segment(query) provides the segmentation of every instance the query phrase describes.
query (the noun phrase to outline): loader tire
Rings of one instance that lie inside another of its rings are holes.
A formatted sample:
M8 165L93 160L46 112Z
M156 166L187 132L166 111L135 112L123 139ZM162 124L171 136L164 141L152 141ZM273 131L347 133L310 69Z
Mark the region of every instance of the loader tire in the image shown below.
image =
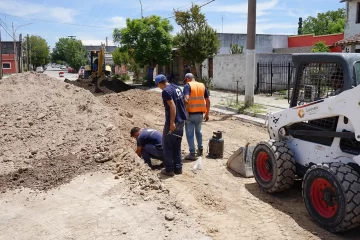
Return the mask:
M268 193L280 192L285 190L290 189L294 182L296 171L295 160L291 151L287 146L285 142L271 140L267 142L260 142L255 148L253 152L252 161L253 174L257 182L264 191Z
M310 215L317 224L331 232L340 232L352 229L360 225L360 176L351 166L340 163L332 163L328 164L313 165L306 173L303 180L303 188L302 192L304 201L307 209Z

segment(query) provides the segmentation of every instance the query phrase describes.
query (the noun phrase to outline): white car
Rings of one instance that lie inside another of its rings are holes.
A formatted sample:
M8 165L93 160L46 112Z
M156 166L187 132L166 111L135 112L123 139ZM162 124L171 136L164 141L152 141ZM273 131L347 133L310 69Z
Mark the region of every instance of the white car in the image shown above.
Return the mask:
M61 70L66 69L68 68L64 65L61 65L60 69L63 69Z
M36 72L41 73L45 72L44 71L43 67L37 67L36 70Z

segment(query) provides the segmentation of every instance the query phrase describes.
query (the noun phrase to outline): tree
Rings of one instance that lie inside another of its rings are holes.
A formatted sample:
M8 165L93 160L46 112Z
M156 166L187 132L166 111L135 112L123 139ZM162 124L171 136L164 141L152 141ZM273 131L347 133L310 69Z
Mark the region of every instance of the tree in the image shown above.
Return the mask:
M56 42L55 48L52 54L52 61L55 62L62 61L60 62L65 62L70 65L70 66L76 70L77 70L83 65L86 63L86 52L85 48L80 40L73 39L69 38L60 38L57 43Z
M29 41L30 49L31 62L35 71L36 67L46 65L44 64L48 63L49 57L48 59L49 53L49 47L46 41L46 40L39 36L31 35L28 40L26 37L24 45L27 46L27 41ZM27 53L27 51L25 51L25 56ZM27 58L27 56L24 57Z
M339 8L338 10L334 11L328 11L325 13L318 13L317 17L311 17L311 16L304 20L303 25L301 30L301 34L309 34L322 35L340 33L344 32L345 22L345 9L343 8Z
M200 6L193 4L190 10L184 11L174 10L175 18L176 23L181 27L181 31L177 34L176 39L177 46L179 50L179 54L186 59L191 61L195 65L198 78L201 78L201 65L204 60L215 55L219 51L220 43L216 31L208 25L206 20L205 15L200 12Z
M330 48L324 43L326 42L320 41L318 42L313 45L315 47L312 50L312 52L330 52Z
M143 66L148 65L152 68L157 64L164 65L170 62L171 58L172 44L172 37L170 33L173 29L169 21L158 16L152 16L140 19L126 19L126 27L121 29L114 29L113 36L114 42L118 43L122 46L133 50L133 57L135 62Z
M243 52L243 48L245 47L241 46L239 48L239 45L237 44L232 44L231 42L230 47L230 54L242 54Z

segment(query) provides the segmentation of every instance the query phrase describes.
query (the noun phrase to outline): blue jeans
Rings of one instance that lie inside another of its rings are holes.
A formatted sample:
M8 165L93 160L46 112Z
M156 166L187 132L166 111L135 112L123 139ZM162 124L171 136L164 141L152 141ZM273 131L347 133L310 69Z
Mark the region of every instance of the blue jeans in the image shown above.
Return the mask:
M145 144L147 145L143 146L141 154L143 159L145 160L143 161L149 165L149 167L152 167L151 158L156 159L163 161L163 150L161 149L155 148L157 147L151 144Z
M199 113L201 114L195 113L197 114L189 114L188 120L186 120L185 124L186 136L189 147L189 152L195 154L195 148L194 131L195 133L195 134L198 146L198 149L203 149L202 137L202 133L201 128L203 120L203 114Z
M163 146L164 162L165 168L167 172L172 172L175 170L181 170L182 168L181 144L182 138L178 137L178 136L182 137L184 132L184 122L183 122L176 124L176 130L171 133L176 134L177 136L169 134L170 129L168 125L169 124L165 124L163 131L163 142L162 140Z

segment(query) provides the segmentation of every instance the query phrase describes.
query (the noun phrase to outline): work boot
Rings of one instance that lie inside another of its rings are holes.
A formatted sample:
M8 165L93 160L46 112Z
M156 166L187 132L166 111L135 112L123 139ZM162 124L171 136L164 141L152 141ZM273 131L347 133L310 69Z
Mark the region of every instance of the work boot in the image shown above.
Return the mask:
M164 167L161 171L161 174L172 177L173 176L175 175L174 172L168 172Z
M191 153L185 156L185 160L188 160L193 161L197 160L197 158L195 154L196 153Z
M197 156L203 156L203 149L198 149Z
M179 175L182 174L182 169L175 169L174 172L175 175Z

